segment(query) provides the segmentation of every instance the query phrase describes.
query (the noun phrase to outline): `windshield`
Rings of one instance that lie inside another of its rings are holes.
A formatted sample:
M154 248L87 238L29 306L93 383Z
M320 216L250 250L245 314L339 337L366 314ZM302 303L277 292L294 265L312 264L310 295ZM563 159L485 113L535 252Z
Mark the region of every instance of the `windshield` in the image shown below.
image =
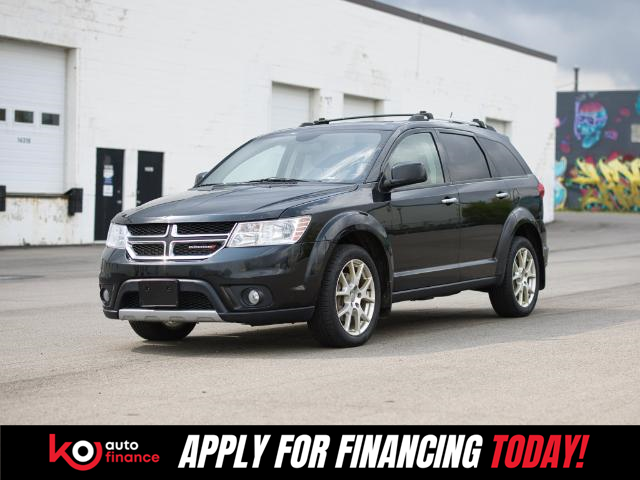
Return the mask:
M363 180L378 150L382 145L384 131L360 131L318 132L297 132L260 138L252 141L222 161L199 185L280 181L311 181L345 183L357 183Z

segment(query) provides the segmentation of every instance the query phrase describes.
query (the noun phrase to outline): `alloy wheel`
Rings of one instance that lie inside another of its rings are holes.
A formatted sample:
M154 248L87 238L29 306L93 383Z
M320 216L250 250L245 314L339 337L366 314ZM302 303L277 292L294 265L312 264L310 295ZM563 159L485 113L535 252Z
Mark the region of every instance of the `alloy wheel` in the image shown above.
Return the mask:
M338 277L335 296L336 302L336 312L341 325L348 334L358 336L365 332L369 326L374 314L376 301L374 280L371 271L364 261L357 259L351 259L342 268Z
M516 301L520 307L527 308L532 302L535 296L537 285L536 267L534 258L531 252L526 248L520 248L517 252L514 259L512 269L512 277L513 291Z

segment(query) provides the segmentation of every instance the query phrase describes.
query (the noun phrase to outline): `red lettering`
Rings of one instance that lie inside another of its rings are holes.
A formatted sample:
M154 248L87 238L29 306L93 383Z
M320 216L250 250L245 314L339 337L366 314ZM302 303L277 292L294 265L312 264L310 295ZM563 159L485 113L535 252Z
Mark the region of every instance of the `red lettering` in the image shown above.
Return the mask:
M50 434L50 446L49 450L50 454L50 462L52 463L56 461L61 457L73 468L80 471L86 471L91 469L97 465L102 456L102 444L98 442L93 442L95 446L96 450L95 458L89 464L79 464L72 459L66 452L67 449L73 442L66 442L57 450L55 450L55 434Z
M577 435L572 439L573 436L569 435L565 435L565 458L563 466L565 468L569 468L571 464L572 457L576 449L581 438L581 435Z
M561 440L561 435L551 435L547 444L542 460L540 464L540 468L546 468L548 464L551 464L551 468L557 468L558 466L560 448Z
M523 452L525 444L525 438L521 435L515 435L510 439L505 457L505 464L507 468L513 468L517 467L520 463L522 459Z
M584 457L589 439L591 435L584 435L582 439L581 445L581 449L579 457L580 460L584 460ZM576 468L582 468L583 466L583 461L580 461L576 463Z
M540 460L544 443L544 438L540 435L530 435L528 438L528 442L523 459L522 468L533 468L537 466Z
M56 451L55 448L55 434L50 434L50 462L54 462L58 460L62 456L64 460L68 463L72 462L71 458L67 455L66 451L69 446L71 446L72 442L67 442L63 443L61 447Z
M159 462L159 455L155 454L152 457L152 461L155 463Z
M496 447L495 449L491 467L494 468L498 468L501 456L502 449L503 445L508 439L508 435L494 435L494 442L496 442Z

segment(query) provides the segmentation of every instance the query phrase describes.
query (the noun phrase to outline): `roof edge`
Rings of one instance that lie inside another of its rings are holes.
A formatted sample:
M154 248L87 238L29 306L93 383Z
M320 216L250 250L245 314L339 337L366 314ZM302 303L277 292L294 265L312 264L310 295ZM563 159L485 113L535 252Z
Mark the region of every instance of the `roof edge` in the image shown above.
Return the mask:
M344 1L386 13L412 21L430 26L499 46L532 56L545 60L557 63L557 57L546 53L491 36L458 26L397 7L374 0L344 0Z

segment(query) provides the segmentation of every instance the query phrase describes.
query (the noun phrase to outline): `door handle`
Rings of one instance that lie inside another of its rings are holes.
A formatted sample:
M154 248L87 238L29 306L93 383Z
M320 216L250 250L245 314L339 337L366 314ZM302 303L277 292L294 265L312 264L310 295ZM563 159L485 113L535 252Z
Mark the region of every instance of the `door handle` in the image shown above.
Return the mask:
M499 199L504 199L509 197L509 193L505 192L499 192L494 196Z
M458 203L458 199L455 197L446 197L441 200L441 204L442 203L446 205L454 204Z

